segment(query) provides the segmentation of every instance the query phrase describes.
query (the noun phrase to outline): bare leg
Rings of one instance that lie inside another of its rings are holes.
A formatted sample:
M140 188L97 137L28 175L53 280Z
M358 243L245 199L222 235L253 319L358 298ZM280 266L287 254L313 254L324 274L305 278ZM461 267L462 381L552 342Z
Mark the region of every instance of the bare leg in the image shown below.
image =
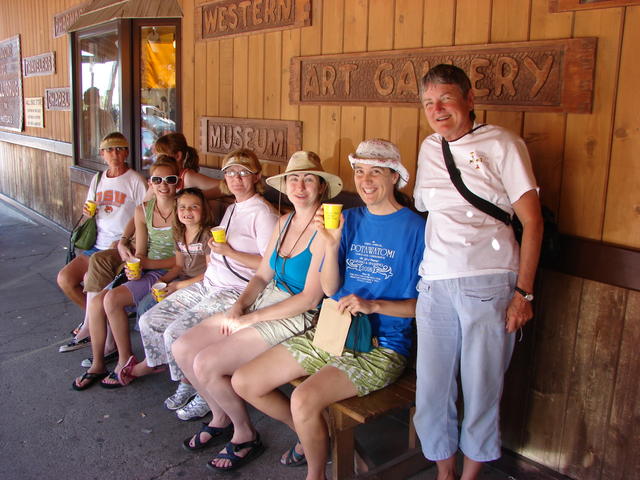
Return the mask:
M84 320L82 326L78 332L75 337L76 340L80 340L90 335L89 330L89 311L88 307L85 311L85 315ZM86 304L90 305L92 301L100 292L86 292Z
M232 378L232 385L235 391L244 399L258 409L273 418L287 424L294 432L295 429L288 397L278 390L278 387L294 379L305 375L306 373L285 347L279 345L272 348L250 362L237 369Z
M91 366L88 370L89 373L101 373L105 371L104 356L104 346L107 328L107 321L103 306L103 301L105 292L100 292L91 302L88 307L89 313L89 325L90 333L93 339L91 345L93 357L93 361ZM76 385L81 386L79 382L80 376L76 380Z
M65 295L73 302L81 308L85 310L87 302L81 284L89 266L89 257L83 254L81 254L60 270L57 276L57 283Z
M242 443L251 441L256 438L256 433L247 413L245 402L238 396L231 386L231 376L236 369L270 348L257 331L250 327L245 328L201 351L196 357L194 363L195 378L193 380L201 394L207 399L212 399L216 405L216 411L210 403L214 415L213 426L218 422L222 422L222 418L228 417L234 425L233 443ZM226 459L216 459L213 463L217 466L222 468L230 466L230 461ZM242 451L235 453L239 456L244 456Z
M436 463L438 472L437 475L437 480L456 480L456 456L455 454L450 457L444 460L437 461Z
M105 310L114 339L118 349L118 362L115 371L118 372L125 364L132 354L131 339L130 340L128 317L124 307L134 304L134 300L130 291L124 286L120 286L107 292L105 296L104 303Z
M323 415L324 409L333 403L356 395L357 391L355 386L344 372L332 366L325 366L318 372L307 379L294 390L291 399L291 410L296 431L303 446L308 465L307 480L325 480L325 468L329 453L328 448L329 434L327 424Z
M462 476L460 480L475 480L478 478L479 474L483 467L483 463L472 460L465 456L464 459L464 463L463 472Z

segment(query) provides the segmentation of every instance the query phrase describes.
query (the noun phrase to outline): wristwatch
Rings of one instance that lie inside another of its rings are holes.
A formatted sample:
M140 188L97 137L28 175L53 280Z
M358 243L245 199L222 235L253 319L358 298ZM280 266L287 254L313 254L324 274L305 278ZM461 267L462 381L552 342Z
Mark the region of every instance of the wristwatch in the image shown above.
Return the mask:
M522 295L524 299L530 302L532 302L534 299L534 295L531 293L529 293L522 289L516 286L515 289L515 291Z

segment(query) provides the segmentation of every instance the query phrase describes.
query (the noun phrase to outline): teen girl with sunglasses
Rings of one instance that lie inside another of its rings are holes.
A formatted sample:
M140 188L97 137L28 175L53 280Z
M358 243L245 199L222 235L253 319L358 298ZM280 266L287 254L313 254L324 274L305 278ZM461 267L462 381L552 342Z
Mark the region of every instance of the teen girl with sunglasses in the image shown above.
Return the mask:
M134 218L135 222L136 256L140 261L142 276L136 280L130 280L120 286L104 289L91 302L89 309L89 326L92 339L92 364L85 374L73 381L72 387L76 390L84 390L100 379L104 388L115 388L121 386L116 374L126 365L133 360L126 307L136 306L151 290L151 286L162 278L175 264L174 246L172 229L175 207L175 199L179 170L175 159L162 154L152 166L149 183L155 195L150 201L136 207ZM108 322L118 349L118 363L114 372L110 374L106 371L104 359L104 348ZM132 273L127 268L127 278L132 278Z

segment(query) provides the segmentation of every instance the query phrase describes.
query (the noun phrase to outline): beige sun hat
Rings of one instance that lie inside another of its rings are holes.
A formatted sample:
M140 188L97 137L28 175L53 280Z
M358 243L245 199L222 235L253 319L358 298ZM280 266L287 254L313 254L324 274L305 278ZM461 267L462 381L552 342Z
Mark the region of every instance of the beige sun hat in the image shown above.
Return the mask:
M266 179L266 183L275 189L286 194L285 178L287 175L295 173L300 174L308 173L316 175L324 179L328 186L328 198L333 198L342 190L343 186L341 178L333 174L324 171L320 159L316 153L309 151L296 151L290 158L284 173L272 176Z
M237 149L227 154L223 161L223 165L221 169L223 172L228 168L235 165L240 166L254 174L261 173L262 167L257 157L253 151L248 149Z
M381 139L376 138L362 141L358 146L355 153L349 154L349 159L352 169L356 163L360 163L388 168L398 173L400 177L397 184L399 189L404 188L407 184L410 177L409 173L402 163L400 152L397 146L391 142Z
M117 136L111 136L107 135L101 142L99 148L100 150L112 147L122 147L129 148L129 144L126 138Z

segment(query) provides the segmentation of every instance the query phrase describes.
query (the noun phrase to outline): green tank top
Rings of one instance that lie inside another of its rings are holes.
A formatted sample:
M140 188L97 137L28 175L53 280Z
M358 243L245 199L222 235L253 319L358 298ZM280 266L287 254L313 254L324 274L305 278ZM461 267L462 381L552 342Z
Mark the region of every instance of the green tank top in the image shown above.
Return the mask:
M145 206L145 216L148 234L147 257L153 260L159 260L171 257L175 255L175 246L173 236L173 228L157 228L153 227L153 213L157 198L153 197Z

